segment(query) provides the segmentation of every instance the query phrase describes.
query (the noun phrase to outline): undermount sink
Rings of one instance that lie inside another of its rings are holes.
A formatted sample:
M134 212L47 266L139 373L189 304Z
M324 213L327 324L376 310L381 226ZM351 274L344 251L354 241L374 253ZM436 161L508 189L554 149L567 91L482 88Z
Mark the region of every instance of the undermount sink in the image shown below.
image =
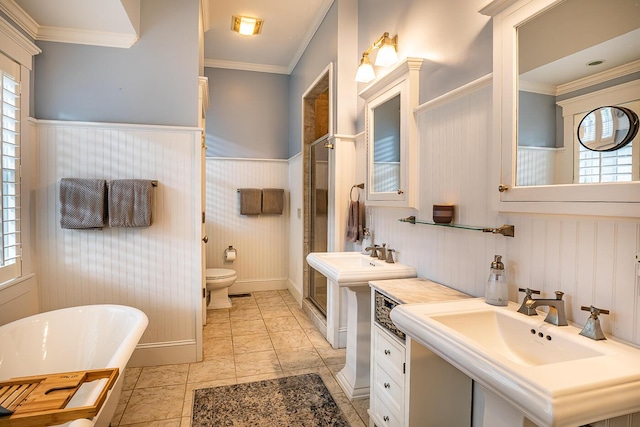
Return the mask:
M581 329L571 325L558 327L544 322L545 312L536 316L527 316L517 312L518 305L512 302L506 307L491 306L479 298L459 301L427 304L404 304L393 309L390 315L395 325L408 335L443 358L476 381L485 389L501 398L539 426L575 426L640 411L640 349L613 340L595 341L579 335Z
M328 278L341 286L348 286L349 284L360 283L367 286L369 280L378 280L402 278L416 277L416 268L398 263L388 263L382 260L357 252L312 252L306 258L309 265Z

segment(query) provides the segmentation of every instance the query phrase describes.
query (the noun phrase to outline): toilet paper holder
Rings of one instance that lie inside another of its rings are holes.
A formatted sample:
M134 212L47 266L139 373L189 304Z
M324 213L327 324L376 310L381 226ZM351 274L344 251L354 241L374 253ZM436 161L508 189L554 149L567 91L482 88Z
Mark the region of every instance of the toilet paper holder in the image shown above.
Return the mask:
M224 250L224 257L225 261L229 261L231 262L235 260L237 255L237 251L231 244L228 248Z

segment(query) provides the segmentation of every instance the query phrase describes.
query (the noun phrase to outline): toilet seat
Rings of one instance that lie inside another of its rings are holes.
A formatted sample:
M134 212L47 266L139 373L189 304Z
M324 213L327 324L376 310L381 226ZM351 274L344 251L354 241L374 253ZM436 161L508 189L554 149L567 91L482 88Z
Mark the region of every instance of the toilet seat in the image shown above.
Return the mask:
M206 280L211 280L224 279L232 277L236 275L236 271L231 269L215 268L206 268Z

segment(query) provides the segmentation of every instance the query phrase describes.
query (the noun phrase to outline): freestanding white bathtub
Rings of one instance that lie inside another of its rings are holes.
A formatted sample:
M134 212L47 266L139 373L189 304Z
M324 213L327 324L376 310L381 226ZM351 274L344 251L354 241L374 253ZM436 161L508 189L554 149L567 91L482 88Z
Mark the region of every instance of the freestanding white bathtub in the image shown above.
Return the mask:
M68 423L69 427L81 427L88 426L107 427L113 416L121 393L125 368L137 344L148 324L147 316L141 311L132 307L117 305L88 305L55 310L35 315L15 321L0 327L0 380L6 380L17 377L93 369L119 368L119 376L97 416L90 420L79 420ZM93 405L105 379L83 384L66 407Z

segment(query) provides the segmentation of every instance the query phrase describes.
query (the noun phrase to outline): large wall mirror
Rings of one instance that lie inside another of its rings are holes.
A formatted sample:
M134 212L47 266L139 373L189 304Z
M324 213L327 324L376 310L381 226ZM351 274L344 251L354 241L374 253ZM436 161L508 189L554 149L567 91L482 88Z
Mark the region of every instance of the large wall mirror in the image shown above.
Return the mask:
M637 135L637 117L640 112L640 8L635 1L623 0L497 0L487 5L481 12L494 17L494 128L501 144L500 184L502 192L499 196L501 210L636 216L640 211L640 167L640 139ZM606 132L598 143L581 143L597 128L602 131ZM598 113L605 122L593 121ZM530 202L554 202L547 205Z
M365 185L367 197L367 204L372 205L407 207L415 207L417 190L416 161L417 132L413 111L418 102L419 71L423 59L415 58L408 58L385 75L375 81L359 94L366 102L367 181Z

